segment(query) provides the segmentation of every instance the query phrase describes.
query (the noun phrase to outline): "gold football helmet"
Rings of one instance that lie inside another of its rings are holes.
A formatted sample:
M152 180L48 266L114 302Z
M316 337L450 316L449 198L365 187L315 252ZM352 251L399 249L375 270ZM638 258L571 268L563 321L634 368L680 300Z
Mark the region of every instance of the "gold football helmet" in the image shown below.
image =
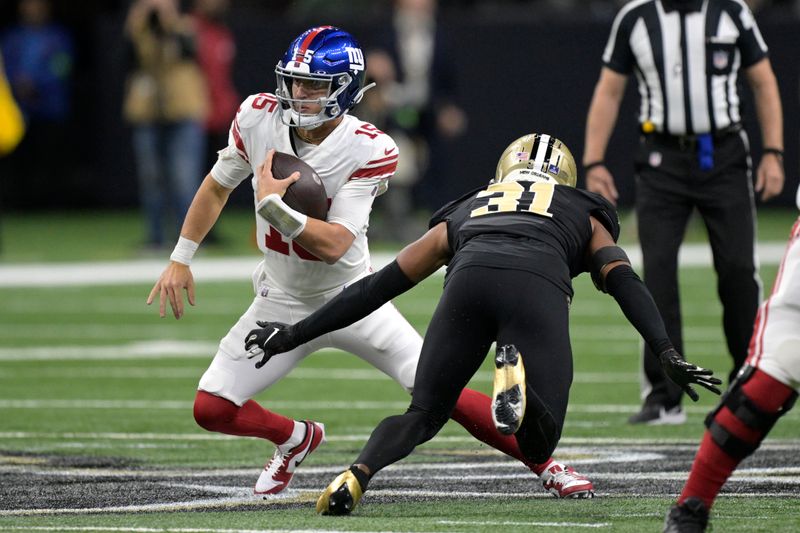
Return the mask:
M568 147L560 140L547 134L532 133L521 137L512 142L504 151L499 160L493 184L508 181L539 181L548 182L575 187L577 180L577 165Z

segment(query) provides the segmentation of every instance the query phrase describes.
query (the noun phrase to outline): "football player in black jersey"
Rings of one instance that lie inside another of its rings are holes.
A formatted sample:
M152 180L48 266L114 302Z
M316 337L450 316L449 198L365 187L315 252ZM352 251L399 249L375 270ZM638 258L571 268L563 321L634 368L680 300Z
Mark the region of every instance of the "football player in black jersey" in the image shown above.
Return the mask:
M393 263L347 288L339 296L297 324L262 323L246 337L246 347L254 357L263 354L256 367L263 365L270 357L360 319L447 264L444 291L425 335L410 406L404 414L386 418L377 427L354 464L329 485L317 502L317 511L324 514L350 514L375 472L407 456L418 445L432 439L448 419L460 393L482 363L492 343L496 342L493 418L498 431L514 435L524 455L539 463L551 455L559 440L565 417L573 371L568 320L569 307L573 291L570 279L588 270L599 290L613 295L625 315L657 355L666 374L697 401L693 383L719 394L712 372L689 363L673 348L651 296L632 268L624 251L615 244L620 231L616 211L602 196L576 189L576 164L567 146L550 135L530 134L513 141L501 156L494 180L443 207L432 217L428 233L402 250Z

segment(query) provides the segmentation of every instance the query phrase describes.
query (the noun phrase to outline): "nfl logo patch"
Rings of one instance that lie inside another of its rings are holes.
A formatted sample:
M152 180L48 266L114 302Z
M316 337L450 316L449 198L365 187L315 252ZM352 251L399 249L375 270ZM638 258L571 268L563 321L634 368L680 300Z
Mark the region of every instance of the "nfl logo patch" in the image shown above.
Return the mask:
M514 155L518 161L526 161L530 159L530 153L528 152L518 152Z
M726 51L720 50L714 52L712 58L713 64L716 69L720 70L724 69L728 66L729 60L729 53Z
M649 154L649 158L648 161L650 166L653 167L659 167L662 161L662 155L660 152L654 151Z
M548 172L554 174L558 174L560 169L559 168L558 166L551 164L550 163L548 170Z

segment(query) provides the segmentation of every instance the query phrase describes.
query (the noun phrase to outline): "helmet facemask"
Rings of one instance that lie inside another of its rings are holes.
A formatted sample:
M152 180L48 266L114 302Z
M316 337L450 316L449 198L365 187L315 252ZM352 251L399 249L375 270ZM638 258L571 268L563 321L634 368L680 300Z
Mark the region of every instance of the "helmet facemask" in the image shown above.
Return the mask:
M306 73L296 70L288 70L279 64L276 68L277 85L276 96L281 106L281 118L284 124L305 129L312 129L347 112L347 110L342 111L338 102L339 97L353 80L349 73L340 73L335 75ZM304 84L308 90L315 92L324 91L324 96L311 99L294 98L293 87L295 83ZM302 111L302 106L319 106L319 111L312 113Z

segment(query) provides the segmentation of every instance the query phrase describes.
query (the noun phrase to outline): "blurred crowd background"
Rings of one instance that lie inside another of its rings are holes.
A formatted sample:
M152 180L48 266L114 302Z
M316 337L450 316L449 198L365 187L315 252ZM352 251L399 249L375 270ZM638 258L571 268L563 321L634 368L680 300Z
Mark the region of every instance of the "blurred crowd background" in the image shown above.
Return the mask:
M411 212L427 211L492 177L498 154L509 141L528 131L545 131L559 136L581 159L586 114L613 17L625 0L211 0L0 0L0 49L11 88L24 116L27 132L17 149L0 158L0 212L56 209L140 208L148 219L146 241L153 246L172 245L175 224L227 138L229 123L241 99L251 93L275 91L274 67L292 38L310 26L328 24L342 27L355 35L367 55L368 76L379 84L353 113L394 135L405 157L381 206L400 240L410 237L403 234L403 219ZM749 0L768 45L784 102L786 184L783 194L769 205L791 206L797 186L800 96L800 0ZM631 206L634 197L632 153L637 141L635 82L630 83L607 159L620 187L620 205ZM760 137L751 104L744 120L754 142L753 155L760 154ZM231 201L244 207L252 204L251 192L240 186Z

